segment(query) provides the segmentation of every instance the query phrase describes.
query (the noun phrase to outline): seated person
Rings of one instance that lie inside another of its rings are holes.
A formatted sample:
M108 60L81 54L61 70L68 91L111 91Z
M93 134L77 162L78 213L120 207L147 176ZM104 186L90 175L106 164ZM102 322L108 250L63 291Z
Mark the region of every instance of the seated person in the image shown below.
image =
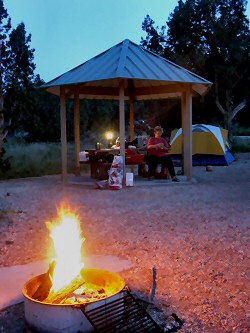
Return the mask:
M154 134L155 136L150 138L148 142L148 153L147 162L149 167L148 174L148 180L152 180L150 179L155 175L156 171L157 165L160 164L168 169L173 182L178 182L180 181L176 176L173 163L170 157L167 156L167 153L171 148L170 144L163 138L161 136L163 132L163 130L160 126L156 126L154 129Z

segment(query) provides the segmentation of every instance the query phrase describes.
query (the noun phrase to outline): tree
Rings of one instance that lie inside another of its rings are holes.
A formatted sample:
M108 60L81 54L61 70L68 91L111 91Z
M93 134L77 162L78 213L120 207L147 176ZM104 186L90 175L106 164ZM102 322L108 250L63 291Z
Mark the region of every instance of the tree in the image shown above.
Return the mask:
M161 30L158 40L164 41L164 56L169 54L172 60L206 78L214 83L210 92L206 98L206 101L213 100L224 117L224 127L230 130L232 125L232 121L235 116L246 104L247 99L249 99L249 91L248 91L250 72L249 66L250 62L250 40L249 21L245 14L247 1L243 0L179 0L178 4L171 15L167 23L168 28L166 33L163 37L164 29ZM152 28L153 22L147 17L147 36L143 43L150 48L152 44L151 40L157 40L156 34L157 30Z
M5 94L5 108L8 119L12 119L12 130L24 130L26 117L30 114L30 106L32 103L32 91L34 88L34 82L36 78L34 72L35 68L34 59L34 51L36 50L30 48L31 34L26 36L25 26L24 23L20 23L17 28L12 30L9 36L9 39L7 43L6 53L6 57L4 81L6 89Z
M164 55L165 34L165 31L166 27L162 25L160 32L159 31L159 27L157 26L156 28L154 27L155 21L151 19L149 15L147 15L144 20L142 24L142 30L146 32L147 34L146 39L141 38L141 45L149 50L159 54L162 56Z
M5 151L3 145L7 132L6 127L5 129L4 112L3 108L4 106L4 95L3 76L3 72L4 68L3 63L6 58L5 57L5 50L7 34L11 27L11 21L8 15L7 11L4 7L3 2L3 0L0 0L0 170L5 169L9 167L9 164L8 160L4 159L4 155Z
M58 96L55 96L41 89L36 88L40 86L45 82L41 80L39 75L37 75L33 84L30 88L29 109L25 114L25 116L22 122L22 126L25 133L28 133L28 136L26 137L26 141L33 142L57 142L60 138L60 100Z

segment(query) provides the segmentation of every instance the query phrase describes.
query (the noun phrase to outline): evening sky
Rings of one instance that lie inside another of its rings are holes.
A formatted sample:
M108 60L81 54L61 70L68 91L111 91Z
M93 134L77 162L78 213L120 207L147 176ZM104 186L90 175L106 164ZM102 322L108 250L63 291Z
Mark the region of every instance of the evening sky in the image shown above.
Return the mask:
M31 33L32 37L31 47L35 49L35 54L36 74L40 74L41 78L47 82L52 79L77 66L127 38L136 43L139 44L142 37L146 36L141 27L143 21L147 14L154 20L159 27L165 24L170 14L178 3L178 0L5 0L4 4L12 20L12 27L15 28L19 23L24 22L27 34ZM249 19L250 13L249 3L246 11Z

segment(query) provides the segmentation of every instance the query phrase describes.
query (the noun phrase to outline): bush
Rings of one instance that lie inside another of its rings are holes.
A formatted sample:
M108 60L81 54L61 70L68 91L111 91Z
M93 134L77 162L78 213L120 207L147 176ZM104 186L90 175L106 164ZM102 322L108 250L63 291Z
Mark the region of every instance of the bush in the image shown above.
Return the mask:
M237 127L235 128L234 128L232 132L234 136L250 136L250 128L248 127Z
M11 165L11 169L6 171L0 171L0 179L22 178L29 177L35 177L44 175L61 174L61 143L32 143L28 144L22 141L12 140L9 142L5 145L6 149L6 158L10 159ZM68 172L72 173L74 169L74 163L75 159L74 154L74 144L68 144Z
M250 152L250 138L248 137L241 136L237 136L233 138L232 145L232 151L233 153L242 152Z

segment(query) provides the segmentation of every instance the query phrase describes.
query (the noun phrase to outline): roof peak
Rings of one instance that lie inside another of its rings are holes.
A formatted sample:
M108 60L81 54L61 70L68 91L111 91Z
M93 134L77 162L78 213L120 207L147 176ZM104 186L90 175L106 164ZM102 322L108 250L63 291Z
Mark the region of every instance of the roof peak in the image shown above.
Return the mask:
M143 87L146 85L151 85L155 86L158 80L159 85L175 83L189 83L193 85L193 89L202 95L212 83L201 77L157 54L148 50L126 38L122 41L65 73L58 77L43 85L44 88L63 85L71 85L80 83L93 85L95 81L97 85L102 85L106 86L108 80L112 80L112 87L117 85L118 79L137 80L137 86Z

